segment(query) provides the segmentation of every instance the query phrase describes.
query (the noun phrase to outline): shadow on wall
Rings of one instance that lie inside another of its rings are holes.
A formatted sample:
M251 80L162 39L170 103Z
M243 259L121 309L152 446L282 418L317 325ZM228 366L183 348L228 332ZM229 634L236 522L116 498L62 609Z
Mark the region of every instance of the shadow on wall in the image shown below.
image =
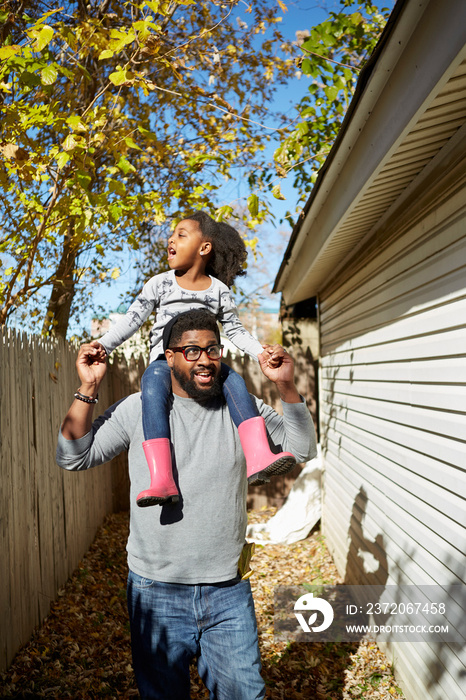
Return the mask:
M436 591L432 600L438 606L442 603L446 612L442 623L448 624L450 630L456 630L459 641L429 641L421 653L422 660L417 673L424 674L422 663L427 671L424 681L428 696L434 700L444 700L446 689L450 688L448 697L457 699L466 698L465 686L466 674L466 618L464 614L466 607L466 565L464 557L455 560L451 557L444 563L451 573L450 583L436 586L429 585L428 589L434 587ZM364 524L369 496L362 485L353 504L348 532L350 541L346 563L344 581L346 585L364 586L366 592L370 588L371 594L377 593L377 600L385 600L384 589L388 594L388 599L396 611L407 602L405 586L416 587L406 576L404 562L393 562L390 591L387 590L388 572L388 562L382 533L377 534L375 539L366 537ZM389 614L380 613L373 616L373 624L380 626L393 625L393 618ZM410 624L427 624L430 620L419 615L411 618ZM416 547L406 550L406 561L416 561ZM449 674L458 687L455 691L450 680L442 680L445 674ZM385 640L391 649L391 642L397 641L397 637L390 634ZM418 597L413 600L423 600L423 586L419 585Z
M379 533L374 540L367 538L364 533L364 521L367 508L368 498L365 488L361 486L353 504L348 533L350 543L347 556L344 579L345 585L364 585L385 586L388 578L388 562L384 546L383 534ZM366 558L363 553L368 553L378 564L377 569L367 570Z
M458 686L458 697L466 698L466 617L465 613L466 607L466 562L463 554L461 566L458 559L454 563L450 557L446 563L452 571L452 580L449 585L443 586L445 605L448 612L448 621L457 631L462 638L463 642L444 642L432 644L432 648L435 658L429 665L429 678L427 682L427 687L434 697L434 690L437 690L437 696L441 697L438 687L442 678L445 673L450 673Z

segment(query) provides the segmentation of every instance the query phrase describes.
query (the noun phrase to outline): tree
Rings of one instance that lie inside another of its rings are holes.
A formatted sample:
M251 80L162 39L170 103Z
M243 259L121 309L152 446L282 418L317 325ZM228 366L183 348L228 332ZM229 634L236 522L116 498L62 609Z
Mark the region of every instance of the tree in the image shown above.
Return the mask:
M274 154L277 175L284 178L291 172L298 197L297 212L307 198L321 166L324 162L335 139L354 93L359 75L375 47L390 14L390 8L380 9L369 0L358 2L351 0L340 0L340 12L330 12L328 19L312 28L298 33L296 45L301 49L295 61L301 75L312 79L307 94L296 107L299 115L296 126L285 135ZM279 185L274 185L275 196L280 196ZM270 182L270 173L265 176ZM288 218L292 219L292 214L288 213Z
M119 274L112 264L112 255L126 245L138 249L140 237L150 236L153 226L192 208L216 209L215 193L224 178L232 178L236 170L259 161L270 132L260 124L273 91L293 70L292 60L276 55L278 12L267 0L256 0L249 9L250 26L239 16L236 1L196 3L192 0L125 2L114 0L66 2L64 8L49 10L45 2L10 0L4 4L0 75L2 120L0 217L2 265L0 323L5 324L13 311L22 306L29 314L40 316L50 289L42 331L65 336L72 307L85 303L86 286ZM253 227L263 215L249 215L248 225ZM232 209L224 207L216 212L218 217L226 216Z
M52 9L42 0L5 0L1 13L0 84L2 131L0 175L0 324L6 324L14 312L39 319L44 333L66 336L70 315L83 308L96 283L108 281L120 274L114 258L124 248L141 249L156 273L161 256L160 226L192 209L205 208L218 218L237 216L252 233L269 215L269 194L282 199L278 180L291 172L303 198L310 187L309 165L322 162L340 123L359 69L386 19L366 0L358 12L348 13L352 0L341 0L342 11L312 30L301 46L300 70L312 78L308 96L298 105L298 126L289 129L283 116L272 114L269 108L275 90L295 73L296 47L285 43L279 29L280 12L287 10L281 1L256 0L244 11L238 0L163 2L159 0L66 0L61 8ZM249 172L247 207L221 202L219 192L222 181ZM266 147L276 133L282 141L271 164ZM248 236L246 242L253 247L258 239Z

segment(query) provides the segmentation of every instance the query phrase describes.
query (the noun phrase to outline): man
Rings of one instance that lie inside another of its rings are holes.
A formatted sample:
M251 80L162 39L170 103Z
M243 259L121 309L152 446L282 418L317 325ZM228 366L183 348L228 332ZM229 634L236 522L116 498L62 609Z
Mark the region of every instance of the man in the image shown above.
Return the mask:
M242 580L238 573L238 561L245 541L247 480L245 461L237 431L222 397L220 383L221 345L216 319L209 311L198 310L179 315L164 334L164 347L171 374L173 398L170 413L170 424L174 454L175 476L181 501L158 508L131 508L130 533L127 545L129 573L128 582L128 600L134 669L141 697L169 700L188 700L190 696L189 662L197 656L199 673L209 690L211 699L226 700L251 700L264 697L265 691L261 676L256 622L249 580ZM62 425L57 452L57 463L65 469L80 470L104 463L122 451L128 450L132 505L146 480L147 469L142 446L143 438L140 394L135 394L114 405L92 424L93 403L107 366L97 359L95 348L86 344L78 351L77 368L81 385ZM260 413L264 417L271 442L276 451L289 450L302 462L316 455L314 428L308 411L294 384L292 360L279 345L273 349L281 355L279 367L269 367L265 357L259 356L262 371L277 387L283 406L283 417L254 397Z

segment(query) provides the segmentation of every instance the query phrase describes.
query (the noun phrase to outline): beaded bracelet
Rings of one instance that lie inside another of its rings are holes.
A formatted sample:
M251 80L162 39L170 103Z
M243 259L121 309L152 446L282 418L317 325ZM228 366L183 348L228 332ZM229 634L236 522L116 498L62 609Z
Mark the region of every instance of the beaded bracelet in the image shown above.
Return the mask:
M86 403L91 404L97 404L98 402L98 395L94 398L87 396L83 394L78 390L74 395L75 398Z

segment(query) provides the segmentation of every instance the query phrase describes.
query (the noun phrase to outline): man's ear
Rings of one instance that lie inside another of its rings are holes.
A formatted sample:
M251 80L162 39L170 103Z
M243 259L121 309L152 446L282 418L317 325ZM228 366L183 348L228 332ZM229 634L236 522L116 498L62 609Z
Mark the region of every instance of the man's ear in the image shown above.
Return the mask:
M174 363L175 353L170 349L166 349L165 352L165 357L167 361L168 367L172 368Z

